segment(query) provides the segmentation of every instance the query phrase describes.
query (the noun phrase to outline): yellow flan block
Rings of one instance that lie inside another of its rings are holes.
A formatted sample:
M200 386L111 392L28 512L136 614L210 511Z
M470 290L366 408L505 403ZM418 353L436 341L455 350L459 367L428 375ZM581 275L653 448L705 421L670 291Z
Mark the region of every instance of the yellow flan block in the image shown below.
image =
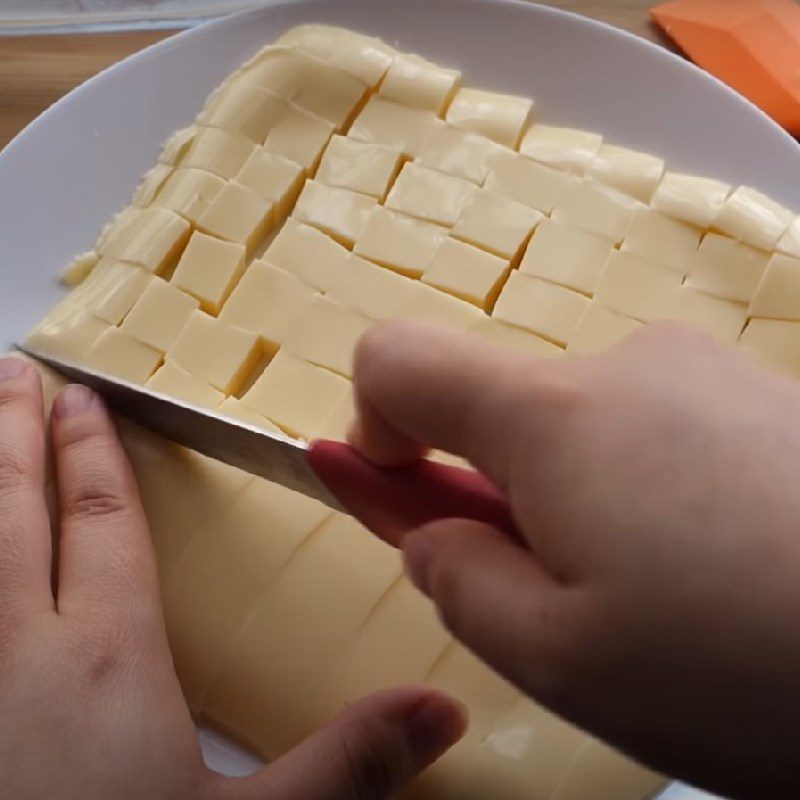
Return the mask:
M649 305L653 300L681 286L682 276L673 270L666 269L642 260L628 253L614 252L609 260L606 268L601 276L596 292L596 298L608 309L638 320L642 319L646 316Z
M674 218L701 228L709 228L732 189L730 185L716 180L690 175L667 171L652 197L651 204L652 208Z
M453 237L474 245L510 261L515 265L531 234L544 218L542 213L523 204L484 189L473 193L465 203L459 216L450 232Z
M640 202L612 188L590 181L575 181L566 188L563 195L552 211L553 219L585 230L608 239L616 245L623 241L635 213L645 207Z
M372 212L367 219L363 232L355 243L353 252L364 258L402 274L418 278L427 268L447 238L446 232L438 225L424 221L378 206Z
M222 190L225 184L223 179L207 171L191 168L181 168L174 171L164 183L153 202L154 205L169 209L179 214L194 225Z
M315 169L324 150L335 129L334 125L301 108L291 105L287 111L268 133L264 142L264 147L268 152L272 152L298 164L310 173Z
M800 258L800 217L798 217L787 230L777 245L776 250L780 253L791 256L796 258Z
M379 95L387 99L407 106L418 107L440 115L447 106L460 85L461 75L459 71L440 67L416 55L404 54L395 58L385 74L379 89Z
M349 130L348 136L366 142L385 145L400 151L409 159L417 155L426 139L433 129L444 124L433 112L422 109L405 106L375 95L370 99Z
M251 264L226 303L219 318L224 322L255 333L262 339L262 345L267 352L274 352L283 342L288 328L314 295L314 289L291 274L264 261L256 261Z
M349 266L350 251L316 228L289 218L285 223L264 254L263 260L292 274L305 283L324 292L343 277Z
M748 314L753 317L796 320L800 319L800 259L776 253L769 261L756 291L750 303Z
M363 233L369 215L377 204L374 198L344 189L327 186L315 180L307 180L294 208L293 215L296 220L318 228L349 248Z
M751 246L765 250L773 250L795 220L796 215L757 190L747 187L739 187L724 202L712 222L713 228Z
M433 322L464 331L471 327L477 319L483 316L483 312L472 304L447 294L418 281L414 295L399 316L405 319Z
M162 354L114 327L110 327L99 336L87 353L82 354L89 366L98 371L113 375L133 383L143 384L158 367L162 359Z
M475 185L468 181L413 163L405 163L386 199L386 207L402 213L444 226L453 226L469 197L476 191Z
M735 344L747 320L747 305L740 303L736 303L697 291L688 286L682 285L656 297L649 303L643 316L647 322L666 320L682 322L702 329L723 343Z
M511 269L509 262L470 245L448 237L423 273L422 282L469 302L484 310L491 309Z
M108 243L122 231L130 227L136 219L141 219L141 215L144 209L129 205L120 212L112 216L112 219L104 225L96 241L94 250L98 255L103 253Z
M574 354L585 354L605 351L641 327L641 323L631 318L608 309L599 302L594 300L587 308L567 344L567 352Z
M199 300L179 290L176 286L159 278L154 278L145 289L122 322L121 330L137 339L150 347L163 353L171 347L180 332L186 324L193 311L199 307Z
M608 240L590 233L554 220L546 219L539 225L530 241L520 264L520 272L559 284L588 295L593 294L598 284L600 276L612 253L613 248Z
M229 417L239 422L276 433L283 433L280 428L266 418L252 410L245 405L237 397L226 397L216 408L217 413L222 416Z
M262 354L257 335L213 317L199 310L195 310L167 353L167 358L174 361L185 370L226 394L235 394L255 367Z
M81 286L84 308L95 316L112 325L118 325L130 310L154 278L152 274L138 266L109 259L103 257Z
M323 155L315 177L317 181L327 185L345 189L374 197L377 201L382 201L401 168L402 155L399 150L379 144L364 142L348 137L336 135L331 140Z
M235 183L251 189L272 203L277 217L284 218L288 215L303 185L305 178L304 170L300 165L267 150L256 146L235 177Z
M518 154L508 152L499 157L489 171L484 185L487 189L549 215L560 201L575 178L566 173L554 170Z
M322 439L340 441L346 441L349 427L355 416L355 408L354 393L351 385L345 395L339 400L334 405L323 418L319 425L311 434L311 440Z
M489 316L481 316L467 331L467 335L476 336L498 346L527 353L536 357L549 358L561 358L564 354L564 350L551 342L521 328L509 325Z
M463 87L457 91L447 111L446 121L454 126L477 133L509 148L516 148L533 109L533 101L527 98Z
M169 166L175 167L183 157L200 130L196 125L192 125L176 131L164 142L161 152L157 163Z
M735 302L748 303L755 293L769 260L769 254L722 235L711 233L705 236L697 252L689 262L689 274L685 282L693 288Z
M50 314L30 332L26 338L27 345L34 349L61 357L70 361L82 361L100 337L111 326L83 310L74 310L70 314Z
M420 293L420 286L419 282L372 263L356 255L351 255L348 265L341 278L330 286L327 296L374 320L384 320L402 317L418 298Z
M145 385L150 390L171 396L194 405L214 410L225 398L224 394L198 378L192 375L169 359L148 379Z
M343 377L323 368L302 360L281 349L254 383L241 399L244 404L272 421L292 436L309 438L319 426L331 408L345 396L349 388L349 382Z
M153 201L163 185L173 172L174 168L169 165L159 163L148 171L143 177L136 189L131 200L132 205L141 208L149 206Z
M258 243L274 225L274 204L253 190L231 180L222 188L199 218L196 226L203 232L219 238L244 245L247 252L251 252Z
M569 341L590 302L588 298L565 287L514 271L512 272L495 305L492 315L495 319L523 328L563 346Z
M361 337L375 322L371 319L326 296L317 294L302 308L288 328L283 343L283 350L303 360L331 370L348 378L352 378L353 368L353 357L356 345Z
M539 162L555 168L583 176L598 155L603 140L601 135L590 132L569 128L547 126L537 123L528 128L520 143L519 152Z
M416 162L444 173L482 185L493 163L504 153L509 151L494 142L477 134L462 130L451 125L444 125L433 128L430 134L421 146Z
M663 160L651 155L606 143L602 144L596 157L587 170L587 176L612 187L648 204L665 173L665 164Z
M91 273L100 261L100 257L96 252L92 250L80 254L74 257L71 262L64 267L59 274L59 278L62 283L69 287L74 287L82 283Z
M245 270L245 246L237 243L221 240L197 231L192 234L172 276L172 284L198 299L203 310L216 316Z
M234 177L251 154L256 146L247 137L217 128L200 128L183 156L178 160L181 168L197 168L214 174L224 179L229 179Z
M800 322L780 320L750 319L739 340L739 346L762 365L793 377L800 378Z
M176 258L187 242L190 234L190 224L176 213L164 208L149 207L144 209L131 209L99 248L99 252L102 256L139 265L155 274L159 274Z
M642 209L635 213L621 246L621 250L661 266L672 269L684 274L688 271L690 262L698 250L703 231L699 228L680 221L652 209Z
M199 118L200 123L207 126L220 128L246 137L256 144L261 144L271 129L287 111L288 103L284 98L246 82L236 81L220 94L207 110Z

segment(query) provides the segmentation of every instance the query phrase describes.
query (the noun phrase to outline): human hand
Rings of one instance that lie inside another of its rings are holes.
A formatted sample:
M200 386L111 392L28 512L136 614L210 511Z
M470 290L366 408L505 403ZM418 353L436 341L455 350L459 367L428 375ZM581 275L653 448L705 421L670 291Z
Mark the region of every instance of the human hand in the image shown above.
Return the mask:
M203 765L193 725L171 663L159 599L156 566L135 482L111 421L98 398L83 387L68 387L55 402L51 423L59 502L57 552L51 548L51 526L45 501L45 440L41 383L37 372L29 362L10 358L0 360L0 763L1 795L19 800L113 798L120 800L198 798L202 800L328 800L383 798L416 775L460 737L464 726L463 710L449 698L425 688L403 687L374 695L351 707L300 746L250 778L230 779L214 774Z
M391 466L412 461L429 445L466 457L505 493L523 540L522 545L484 524L442 519L409 534L402 543L408 571L418 587L431 596L450 630L496 669L549 708L658 769L730 796L761 799L798 796L797 725L800 713L800 383L763 371L741 354L674 325L646 327L606 354L558 363L500 349L435 326L390 323L367 333L356 352L355 379L359 412L350 441L373 462Z

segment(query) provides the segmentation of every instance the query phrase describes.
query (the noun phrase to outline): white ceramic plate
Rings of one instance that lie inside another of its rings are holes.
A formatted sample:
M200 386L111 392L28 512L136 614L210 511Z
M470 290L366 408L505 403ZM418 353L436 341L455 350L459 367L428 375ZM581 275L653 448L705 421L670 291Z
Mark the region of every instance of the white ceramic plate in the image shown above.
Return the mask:
M0 346L19 338L63 293L56 280L59 269L76 253L87 249L112 212L124 206L141 174L155 162L161 141L172 131L191 122L213 86L247 57L294 24L325 21L361 30L445 64L462 68L468 84L535 97L540 118L552 123L581 126L601 132L612 141L666 156L669 166L758 188L800 211L800 147L752 105L710 77L663 49L610 27L555 10L510 0L286 0L188 31L125 60L78 88L35 121L0 154ZM201 736L207 758L214 767L233 774L251 770L257 762L205 731ZM685 800L701 796L675 786L664 797Z

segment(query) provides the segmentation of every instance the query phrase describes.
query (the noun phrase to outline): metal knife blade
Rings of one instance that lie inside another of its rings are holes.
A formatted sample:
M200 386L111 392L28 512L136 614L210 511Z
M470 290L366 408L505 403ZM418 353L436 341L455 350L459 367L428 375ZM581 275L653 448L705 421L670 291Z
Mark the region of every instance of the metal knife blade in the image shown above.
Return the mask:
M345 510L315 473L308 462L308 444L291 437L257 428L159 393L151 392L143 387L36 350L17 345L16 349L56 371L71 381L88 386L100 395L110 409L149 430L207 456L299 492L340 511Z

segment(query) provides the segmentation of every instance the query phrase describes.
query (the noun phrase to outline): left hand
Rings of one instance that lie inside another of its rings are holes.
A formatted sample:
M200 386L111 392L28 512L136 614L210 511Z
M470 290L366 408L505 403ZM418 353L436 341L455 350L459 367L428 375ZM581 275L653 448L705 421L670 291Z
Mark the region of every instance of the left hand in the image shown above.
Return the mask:
M0 777L3 795L17 800L111 798L118 800L198 798L202 800L335 800L384 798L414 777L460 737L466 720L457 703L427 688L404 687L379 693L350 707L301 746L249 778L232 779L217 775L204 766L191 719L172 666L159 599L156 564L135 481L112 422L99 399L85 387L67 387L54 404L51 427L59 496L58 553L53 557L49 516L45 500L45 438L41 384L36 368L22 359L0 359Z

